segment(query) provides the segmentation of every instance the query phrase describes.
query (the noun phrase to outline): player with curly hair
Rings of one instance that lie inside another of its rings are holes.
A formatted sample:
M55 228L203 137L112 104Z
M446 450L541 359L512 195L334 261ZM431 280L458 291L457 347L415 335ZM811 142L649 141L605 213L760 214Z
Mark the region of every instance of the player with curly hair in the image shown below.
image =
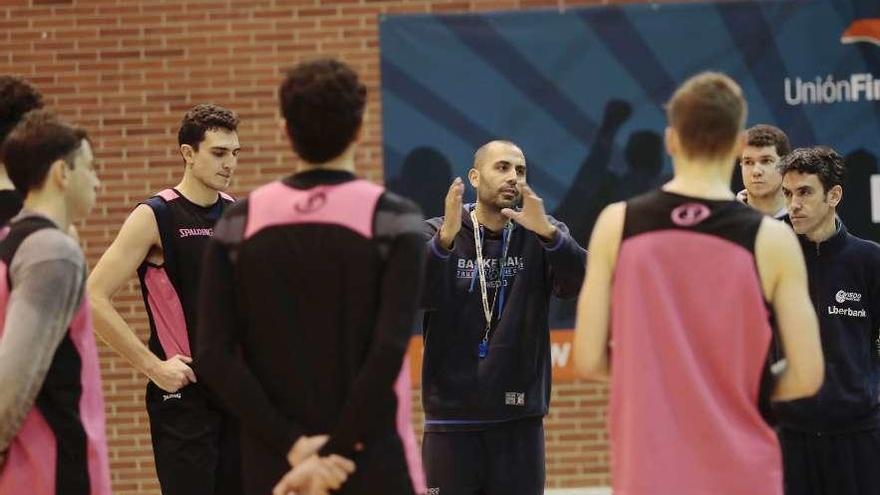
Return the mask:
M409 384L404 362L421 286L424 246L420 232L422 218L416 204L354 175L356 149L366 102L366 88L352 69L336 60L323 59L301 64L288 73L280 89L281 110L292 147L301 160L295 174L258 188L224 213L205 252L196 354L201 378L242 421L242 474L247 494L267 494L281 481L277 492L300 491L311 494L337 488L353 467L343 459L351 459L358 466L337 493L348 495L411 494L424 492L423 476L409 419Z
M36 88L25 80L13 76L3 75L0 79L0 144L2 144L13 129L29 111L43 108L43 97ZM22 209L23 199L7 175L6 168L0 160L0 224L5 224Z

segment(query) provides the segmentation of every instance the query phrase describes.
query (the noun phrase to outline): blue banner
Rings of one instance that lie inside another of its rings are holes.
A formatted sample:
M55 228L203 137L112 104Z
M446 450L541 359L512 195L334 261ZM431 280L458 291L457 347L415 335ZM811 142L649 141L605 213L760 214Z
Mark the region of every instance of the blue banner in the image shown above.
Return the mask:
M520 144L528 161L528 181L543 199L549 212L569 225L578 240L585 243L598 213L606 204L627 198L661 184L671 176L671 166L663 148L664 105L676 86L689 76L708 69L724 71L741 83L749 103L749 124L770 123L786 130L794 146L831 145L847 158L848 171L840 214L853 233L880 242L880 180L876 158L880 155L880 3L876 0L786 0L687 4L635 5L550 11L528 11L465 15L411 15L383 17L380 24L381 68L385 174L387 187L417 200L428 217L442 215L444 194L455 175L464 177L480 144L500 137ZM571 307L553 317L556 328L571 326ZM872 210L872 183L877 191ZM734 189L742 184L736 171Z

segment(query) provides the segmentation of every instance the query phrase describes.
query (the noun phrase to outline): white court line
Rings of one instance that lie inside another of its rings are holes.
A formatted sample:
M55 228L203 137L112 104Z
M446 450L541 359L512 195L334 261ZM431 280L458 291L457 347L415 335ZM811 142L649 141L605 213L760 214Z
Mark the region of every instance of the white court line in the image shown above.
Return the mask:
M556 489L548 489L544 491L545 495L611 495L611 489L608 487L592 487L590 488L578 488Z

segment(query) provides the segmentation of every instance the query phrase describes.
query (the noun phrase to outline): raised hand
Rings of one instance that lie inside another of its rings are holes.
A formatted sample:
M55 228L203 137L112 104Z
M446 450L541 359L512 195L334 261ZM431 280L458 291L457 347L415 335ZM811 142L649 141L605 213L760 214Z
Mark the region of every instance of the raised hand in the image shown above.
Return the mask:
M543 201L528 185L522 185L522 192L523 197L522 204L522 209L518 211L508 208L502 209L502 214L516 222L525 228L534 232L542 238L547 240L552 239L556 232L556 228L548 219L544 208Z
M157 386L161 389L169 393L175 393L189 383L195 383L197 380L194 372L189 365L193 360L189 357L180 355L176 355L162 362L148 374L148 378Z
M454 240L461 228L462 218L462 201L464 189L462 178L458 177L452 182L445 199L445 205L444 222L439 231L439 239L441 246L445 249L451 249Z

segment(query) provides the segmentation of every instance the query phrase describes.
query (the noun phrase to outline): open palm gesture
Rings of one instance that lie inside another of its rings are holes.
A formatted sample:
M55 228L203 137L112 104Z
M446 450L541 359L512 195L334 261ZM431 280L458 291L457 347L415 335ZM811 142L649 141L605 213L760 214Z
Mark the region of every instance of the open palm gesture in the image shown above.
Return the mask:
M521 210L517 211L510 208L503 208L502 213L525 228L534 232L541 237L545 239L551 239L555 234L556 228L548 219L544 207L543 200L527 185L522 185L522 191L523 197Z

